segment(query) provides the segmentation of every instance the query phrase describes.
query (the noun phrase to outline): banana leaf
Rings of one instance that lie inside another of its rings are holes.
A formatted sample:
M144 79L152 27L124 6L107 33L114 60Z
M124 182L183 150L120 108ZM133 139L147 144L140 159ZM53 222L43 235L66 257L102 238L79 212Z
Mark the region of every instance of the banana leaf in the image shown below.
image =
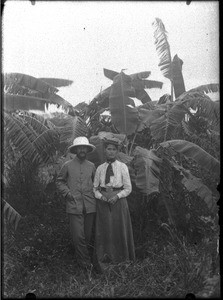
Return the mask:
M132 81L132 85L134 88L139 90L147 88L149 89L153 88L157 88L161 89L163 85L163 83L159 81L149 80L144 79L150 77L151 71L142 71L144 72L140 72L128 75L129 76L131 77ZM112 80L119 74L118 72L106 69L104 69L104 75L108 78Z
M160 120L161 117L165 114L165 110L160 109L150 110L142 108L139 109L140 123L137 129L137 130L139 133L142 129L150 127L152 123L156 120Z
M186 114L190 113L190 109L196 110L195 116L201 117L205 117L214 128L218 128L220 121L220 115L219 104L211 100L208 96L203 94L195 91L191 92L186 92L182 94L173 102L166 103L161 105L157 105L153 113L149 113L148 116L150 119L149 115L157 114L155 111L161 109L161 107L165 108L165 112L158 118L151 123L147 123L150 127L153 138L158 140L163 139L163 141L173 139L175 138L177 130L184 119ZM146 122L143 123L147 124ZM143 109L142 112L143 115Z
M59 96L55 94L50 94L48 99L44 98L39 98L31 96L22 95L4 94L4 109L9 112L12 112L18 110L23 110L30 111L28 110L36 111L34 110L45 112L45 108L50 104L62 105L63 107L67 108L71 106L71 104Z
M16 231L19 222L21 218L21 216L8 202L3 199L2 198L3 204L3 210L4 216L9 224L13 226Z
M57 87L64 87L69 86L74 82L71 80L64 79L52 78L38 78L41 80L47 83L52 86Z
M101 107L106 108L110 107L109 106L109 97L111 89L111 87L109 87L101 91L100 92L100 93L96 95L90 103L89 106L94 105L95 103Z
M127 153L119 152L117 156L117 160L118 160L124 163L129 167L130 167L130 164L133 159L133 157L126 154Z
M49 129L45 124L45 120L43 116L39 116L25 111L19 114L20 118L24 120L37 134L38 135L48 130Z
M115 126L119 132L124 134L129 135L135 132L139 122L138 110L135 108L128 105L132 99L127 96L132 95L133 91L131 85L131 78L122 72L115 77L112 85L110 94L109 99L109 107L110 109L112 122Z
M176 55L175 55L172 62L172 73L173 85L175 96L175 98L177 98L182 94L185 92L185 86L183 77L182 73L182 69L183 61Z
M195 88L189 90L188 92L194 92L192 91L199 92L212 93L219 92L220 90L219 84L217 83L211 83L213 84L208 84L199 86Z
M141 80L147 78L151 75L151 71L142 71L144 72L140 72L129 75L132 79L133 80L137 80L137 79Z
M150 80L140 79L132 79L132 86L137 90L149 89L153 88L157 88L161 89L163 85L163 83L159 81ZM131 75L130 76L131 78Z
M163 85L163 83L159 81L147 80L145 78L149 77L151 73L150 71L145 71L143 72L135 73L127 76L131 77L131 84L132 86L135 90L135 95L132 96L134 96L138 99L144 103L151 101L151 99L147 93L144 89L158 88L161 89ZM105 69L104 70L104 75L108 78L112 80L120 73L118 73L116 72L111 70Z
M20 95L4 94L4 104L3 109L8 112L12 112L18 110L28 110L26 111L32 110L36 110L40 111L45 112L45 108L47 103L49 103L50 102L46 99L33 97L31 96Z
M89 153L87 159L88 157L88 160L94 163L96 167L96 168L101 164L105 162L106 160L103 143L102 139L97 135L96 136L92 136L89 138L89 142L95 146L96 148L93 152Z
M187 190L189 192L195 192L206 204L210 210L216 205L216 200L211 191L205 184L203 184L202 180L191 174L191 172L180 166L172 161L171 162L171 163L175 170L179 172L181 177L181 181L184 186Z
M67 108L72 107L71 103L70 103L64 99L60 96L56 94L50 94L48 97L49 103L52 104L60 105L64 107L65 108Z
M18 115L14 115L5 113L4 116L4 125L5 132L8 137L10 141L14 146L21 154L24 157L31 160L33 162L49 162L52 158L52 154L55 150L54 146L58 140L58 134L55 130L49 129L37 120L32 119L32 123L35 122L39 124L34 127L25 119ZM38 128L38 131L34 130Z
M72 144L73 141L76 137L81 136L86 136L88 131L87 125L83 119L77 116L74 117L69 115L64 114L64 118L60 118L54 117L47 120L47 123L50 128L55 130L59 133L60 139L60 143L66 142L67 143Z
M211 98L206 95L202 92L201 92L194 90L193 91L189 91L184 93L177 98L175 102L177 106L180 101L187 109L191 108L196 111L195 115L197 116L201 116L207 118L209 121L215 123L213 124L219 125L220 121L220 104L217 102L211 100Z
M151 71L144 71L142 72L136 73L129 75L132 79L132 80L141 79L139 80L147 78L151 75ZM113 80L115 76L117 76L119 73L118 72L103 68L105 69L103 69L105 77L107 77L109 79Z
M105 108L109 108L109 98L111 90L111 86L107 88L106 89L101 91L100 93L96 95L89 105L90 106L95 103L96 103L101 107ZM134 99L128 98L126 103L134 107L135 105ZM131 90L131 95L135 97L134 90Z
M200 147L193 143L188 141L182 140L172 140L161 143L160 142L160 146L173 149L174 151L194 160L203 168L208 172L212 174L216 177L219 178L220 172L220 162L215 158Z
M155 18L155 20L152 24L155 30L154 32L155 44L158 55L160 59L159 65L162 72L165 77L171 80L172 80L172 75L171 64L172 62L170 48L167 35L167 32L163 23L161 19L157 18Z
M138 99L144 104L152 101L152 100L145 90L142 90L144 89L138 90L136 88L135 93L135 97Z
M114 71L104 68L103 70L105 77L106 77L111 80L113 80L115 76L117 76L119 73L115 71Z
M156 153L154 149L150 150L137 146L134 151L133 156L134 154L134 158L133 162L136 173L136 177L135 181L136 185L144 194L148 195L154 192L159 192L159 164L162 160L156 156Z
M8 73L4 74L4 85L9 85L15 83L28 88L32 90L38 91L42 93L43 94L50 93L54 93L58 92L58 89L42 80L29 75L24 74L20 73Z
M138 106L138 109L141 109L152 110L156 108L157 101L150 101L152 102L148 102L142 105Z
M158 117L151 122L149 124L150 119L146 120L146 124L148 124L150 128L153 138L157 140L169 140L175 136L175 133L178 127L181 123L187 111L183 106L181 103L176 104L176 102L169 102L171 103L167 103L157 106L156 108L153 112L153 115L151 112L151 116L156 115ZM160 112L160 118L159 116L158 118L159 114ZM158 111L157 113L155 112Z
M157 103L158 105L162 104L166 104L164 103L168 102L172 101L171 96L171 94L170 96L167 92L166 94L162 95L159 99Z
M89 105L85 102L81 102L79 103L73 107L75 110L80 111L85 110L88 106Z

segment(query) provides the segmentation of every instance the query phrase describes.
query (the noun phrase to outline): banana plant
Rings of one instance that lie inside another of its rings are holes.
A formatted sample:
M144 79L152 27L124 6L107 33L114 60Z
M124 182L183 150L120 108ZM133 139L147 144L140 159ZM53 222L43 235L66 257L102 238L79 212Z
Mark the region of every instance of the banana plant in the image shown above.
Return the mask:
M129 168L131 179L139 190L144 194L148 196L154 193L161 193L163 188L161 172L161 168L167 168L167 162L171 169L179 174L181 182L185 188L189 193L193 192L197 194L204 202L211 211L216 205L217 200L210 189L203 183L201 179L192 174L189 169L185 169L182 165L178 163L175 157L179 154L187 159L192 159L203 169L212 174L218 181L220 172L220 164L218 160L195 144L184 140L170 140L159 144L158 148L148 149L136 146L131 156L125 153L126 136L122 134L114 134L110 132L100 132L98 135L90 137L90 142L96 146L96 150L90 154L89 153L88 159L95 163L97 166L105 161L105 158L103 146L103 138L106 137L108 138L112 136L120 139L122 146L122 151L119 152L118 159L123 162L126 163ZM164 198L165 203L169 216L170 221L174 218L171 212L170 206ZM161 155L159 149L164 149L168 151ZM166 192L169 193L168 189Z
M117 130L113 125L110 118L103 116L103 112L108 112L109 116L111 102L112 100L110 99L111 91L113 90L114 80L116 81L116 85L119 84L122 92L128 97L128 105L135 107L135 102L130 96L138 99L144 104L152 101L145 89L159 88L161 90L163 83L159 81L150 80L146 79L151 75L151 71L146 71L128 75L124 74L124 72L119 73L115 71L104 68L104 75L111 80L113 80L113 84L109 87L103 90L93 98L88 107L83 109L80 113L84 118L88 120L87 124L92 134L105 130L105 128L114 132L117 132ZM128 115L129 108L127 108L126 112ZM118 83L121 79L123 83ZM129 76L127 80L128 85L126 81L127 76ZM122 73L122 80L120 77ZM121 103L124 101L120 99ZM124 84L124 86L121 85Z
M163 85L163 83L159 81L149 80L145 78L147 78L151 75L151 71L143 71L145 72L141 72L128 75L131 79L131 83L133 94L133 96L140 100L143 104L152 101L145 89L157 88L161 89ZM118 72L107 69L104 68L104 74L108 79L113 80L119 74Z
M149 71L141 72L129 75L126 75L122 70L119 74L115 71L104 69L104 75L113 81L112 85L99 93L90 103L88 107L83 110L80 114L84 115L84 119L87 120L87 125L91 135L96 134L101 131L110 131L114 133L120 133L130 135L136 133L136 129L140 124L138 107L136 107L133 98L137 97L141 101L143 105L148 105L154 103L144 89L151 88L162 88L162 82L145 79L152 73Z
M33 159L38 159L44 162L52 155L50 145L57 149L58 145L65 143L66 147L72 143L72 139L79 135L84 135L89 137L91 143L96 146L96 151L90 154L88 158L98 165L105 160L103 149L103 138L111 135L119 138L123 146L119 154L119 159L128 165L132 180L142 193L148 195L155 192L162 193L162 168L167 166L180 174L182 183L189 192L195 192L207 204L209 208L213 207L215 200L211 192L203 182L180 164L174 158L176 153L195 160L202 168L213 166L212 171L218 178L219 161L195 144L189 142L176 139L177 133L176 129L189 130L188 118L204 116L209 122L210 127L219 124L219 103L215 103L204 93L208 90L201 86L198 91L191 91L183 93L173 102L168 102L161 104L152 101L148 101L139 106L135 106L132 97L135 97L135 89L132 83L135 75L131 77L122 71L118 74L113 73L113 85L106 91L104 100L92 101L89 106L82 105L80 109L80 115L73 118L69 116L44 120L33 119L24 115L17 116L10 114L6 115L5 121L6 135L10 137L10 144L14 144L23 156L29 155ZM109 130L100 132L95 135L90 133L88 125L97 114L98 118L105 109L109 109L112 126ZM137 146L136 137L142 133L144 129L150 130L153 141L152 147L148 148ZM167 210L171 219L173 219L169 203L164 199ZM214 85L208 89L217 89L218 85ZM81 118L82 107L85 112ZM165 149L160 156L160 149ZM90 114L94 105L94 113ZM190 112L192 108L196 113ZM55 140L50 139L54 136ZM44 151L39 150L43 147Z
M122 72L116 76L116 72L105 69L106 76L114 79L110 90L107 89L106 94L106 98L109 97L109 100L106 105L110 105L106 109L110 110L112 127L111 126L109 132L126 134L129 138L132 134L134 136L129 140L130 144L129 151L125 152L131 155L131 152L134 147L134 140L144 128L149 128L152 136L158 143L175 138L179 135L179 132L190 132L192 121L196 121L192 127L196 127L197 119L204 118L209 124L209 132L218 130L219 126L219 103L213 101L207 96L206 92L219 90L219 84L215 84L205 85L181 94L174 102L168 101L162 104L152 101L146 103L136 107L133 102L133 99L135 90L132 84L132 77ZM105 108L102 108L100 102L97 107L95 99L89 105L90 108L94 113L89 118L89 124L96 118L96 124L99 128L101 113L105 112ZM192 114L191 109L196 112ZM93 106L94 102L94 110L91 109Z
M49 128L33 116L29 114L19 113L21 114L9 114L5 112L4 115L4 119L5 141L4 140L5 151L11 151L12 147L20 154L20 158L30 159L29 160L34 163L46 163L52 160L53 154L56 150L56 143L58 143L59 137L58 132L54 130Z
M170 102L156 106L151 108L141 107L139 111L140 112L141 124L139 128L148 127L150 128L153 138L160 142L176 138L177 134L179 134L179 130L182 132L187 131L188 134L192 130L196 129L197 124L196 123L200 118L204 118L209 125L207 131L214 130L219 131L220 119L220 114L219 103L211 100L206 94L199 89L199 92L194 89L184 93L179 96L174 102ZM194 123L193 128L190 129L189 124L193 124L188 121L195 120ZM192 110L195 111L192 114ZM217 83L215 86L218 87Z
M175 99L176 99L186 91L182 71L183 60L179 58L177 54L172 59L170 47L168 40L168 34L163 23L161 19L155 17L155 21L152 24L154 31L155 46L159 57L160 61L158 65L160 69L164 76L170 80L171 84L171 101L173 101L173 91L174 89ZM191 91L196 91L209 93L210 92L219 92L219 85L214 83L215 84L209 84L198 87L190 90Z
M182 73L182 68L183 62L176 54L172 60L169 42L168 41L168 34L163 23L161 19L155 17L155 21L151 24L154 28L154 34L155 44L158 55L160 59L160 61L158 65L164 76L170 80L171 84L171 101L173 101L173 88L175 93L175 98L178 98L181 94L185 92L185 88L184 81Z
M52 114L46 118L24 111L18 114L14 113L4 113L4 122L5 138L4 145L6 151L10 151L11 147L15 148L20 155L21 160L22 158L28 159L33 163L50 163L54 161L54 156L60 148L60 152L65 153L68 147L77 136L86 136L88 132L86 124L83 119L78 116L73 117L64 113L56 114Z
M111 91L109 97L109 106L111 114L111 118L112 122L121 134L122 133L128 135L130 135L135 132L139 122L139 118L138 111L132 104L133 100L128 96L134 96L134 92L132 88L130 76L125 75L124 72L122 72L114 77L113 83L111 87Z
M188 192L195 192L206 204L210 209L213 208L216 199L208 187L198 178L182 166L175 161L174 156L177 153L187 158L193 159L202 168L208 168L218 179L219 173L219 161L195 144L184 140L175 140L180 127L183 131L187 125L188 128L188 115L190 118L204 116L209 122L209 127L213 122L219 125L219 104L211 100L204 92L205 88L200 88L199 91L193 91L185 92L173 102L167 102L163 104L148 102L138 107L131 105L131 97L134 93L130 77L122 72L114 76L109 98L109 105L112 122L118 130L114 133L108 132L104 132L90 138L90 140L96 147L96 152L89 157L93 162L97 161L97 165L104 161L102 140L105 135L114 135L122 140L123 148L119 159L124 162L129 166L131 177L135 184L144 194L149 195L154 192L158 192L167 195L163 199L169 215L169 219L173 221L170 205L166 198L170 190L163 191L161 170L168 164L171 169L180 174L182 183ZM130 147L129 147L131 135L135 137L142 132L144 128L149 128L154 141L153 148L147 149L137 146L132 138ZM163 150L162 155L159 154L159 148L170 151L170 147L176 151L168 157ZM217 85L213 85L211 90L218 89ZM193 115L191 109L196 111ZM125 139L122 138L125 134Z
M40 79L29 75L18 73L7 73L3 75L4 91L4 109L8 112L13 112L17 110L34 110L45 111L45 107L50 104L62 105L65 109L69 110L72 106L70 103L55 93L59 91L56 87L66 86L72 84L72 81L68 80L53 78L44 78Z

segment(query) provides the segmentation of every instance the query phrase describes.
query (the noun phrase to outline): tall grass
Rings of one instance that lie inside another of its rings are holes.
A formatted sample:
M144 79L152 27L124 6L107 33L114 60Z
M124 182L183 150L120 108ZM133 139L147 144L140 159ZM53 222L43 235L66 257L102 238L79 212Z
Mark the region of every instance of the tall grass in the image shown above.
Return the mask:
M134 262L125 262L117 264L106 264L103 275L97 275L89 271L84 272L78 268L74 257L74 253L70 243L69 234L61 235L57 232L58 228L53 221L51 226L47 223L33 224L29 217L25 222L30 224L30 229L26 228L26 233L24 236L24 223L18 230L23 231L22 237L19 232L15 238L16 242L5 255L4 266L5 271L4 282L4 289L5 297L19 298L23 297L29 292L35 293L37 297L108 297L112 298L121 297L175 297L185 297L188 292L194 293L196 295L219 295L219 276L211 271L211 260L202 250L187 244L183 244L179 247L180 242L170 238L163 242L160 234L160 244L155 240L150 241L143 249L145 258L139 258ZM63 228L66 229L66 221Z

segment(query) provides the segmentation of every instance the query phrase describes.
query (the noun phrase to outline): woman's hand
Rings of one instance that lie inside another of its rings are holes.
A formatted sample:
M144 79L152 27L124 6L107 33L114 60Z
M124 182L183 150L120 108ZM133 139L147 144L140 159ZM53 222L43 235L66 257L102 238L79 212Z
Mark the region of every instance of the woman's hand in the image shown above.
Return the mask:
M99 199L106 202L108 201L106 197L102 195L103 196Z
M107 201L111 204L115 204L119 198L116 194L115 196L114 196Z

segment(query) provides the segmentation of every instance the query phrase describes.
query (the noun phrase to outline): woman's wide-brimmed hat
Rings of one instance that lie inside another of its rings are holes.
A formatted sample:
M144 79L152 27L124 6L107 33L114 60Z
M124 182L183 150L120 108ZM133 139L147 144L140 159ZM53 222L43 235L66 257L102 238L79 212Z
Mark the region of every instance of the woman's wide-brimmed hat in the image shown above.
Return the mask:
M88 149L88 153L89 153L95 150L96 147L94 145L90 144L87 138L80 136L82 137L78 137L74 139L73 144L74 145L71 145L68 149L70 152L76 154L76 150L78 146L86 146Z
M103 140L104 144L106 145L111 144L116 146L119 147L121 146L121 142L118 138L112 137L106 138L106 136Z

